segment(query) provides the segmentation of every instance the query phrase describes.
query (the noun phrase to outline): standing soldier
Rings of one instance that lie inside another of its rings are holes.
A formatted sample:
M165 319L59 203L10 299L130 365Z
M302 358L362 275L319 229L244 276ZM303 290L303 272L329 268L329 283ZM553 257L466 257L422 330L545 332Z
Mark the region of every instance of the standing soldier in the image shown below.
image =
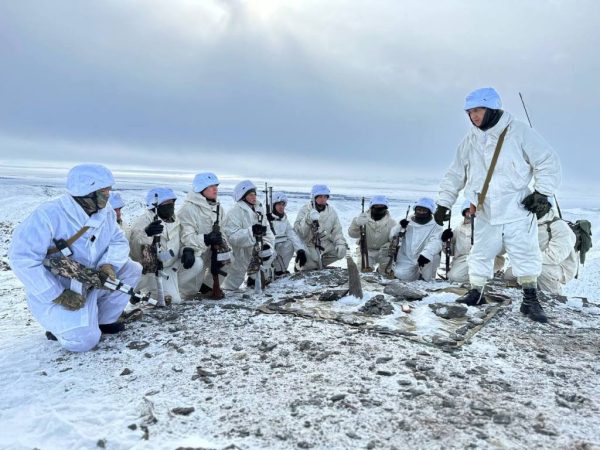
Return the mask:
M213 232L213 225L217 218L217 209L219 210L219 222L223 222L224 210L222 206L217 208L219 180L215 174L208 172L196 174L192 183L193 191L188 193L184 203L178 213L181 226L181 241L184 248L182 253L181 262L184 269L189 269L197 265L199 270L184 272L179 277L181 295L185 298L193 297L199 294L206 294L212 290L212 276L210 272L211 258L211 245L222 245L224 238L221 233Z
M258 257L261 258L261 267L270 267L274 257L274 236L270 228L267 224L267 219L261 204L257 201L256 186L249 180L245 180L235 185L233 194L236 204L227 214L223 222L223 232L227 238L233 253L233 262L223 286L224 290L237 290L243 282L253 256L253 252L258 252ZM254 277L249 274L247 281L247 287L254 287L256 281ZM259 272L254 276L260 276Z
M298 214L293 228L307 247L307 262L303 270L319 269L345 257L347 250L347 244L345 240L337 213L333 207L327 203L330 196L330 189L325 185L313 185L311 192L311 201L302 207Z
M67 175L67 194L41 205L15 229L9 254L11 268L25 286L28 306L36 320L46 329L48 338L58 340L62 347L70 351L81 352L90 350L98 344L102 333L114 334L123 330L124 326L118 319L128 303L130 296L124 292L99 289L83 290L81 283L54 275L43 266L44 259L65 255L88 268L99 270L102 280L117 278L128 285L136 285L141 275L141 266L129 259L129 245L122 230L118 226L112 207L106 208L110 190L115 181L112 174L105 166L94 164L82 164L72 168Z
M467 96L464 108L473 126L459 146L455 158L441 183L435 219L438 224L442 224L449 210L455 202L459 191L464 188L466 197L478 203L470 207L473 212L477 208L474 226L474 244L469 257L469 279L472 290L456 301L469 305L484 303L484 286L493 275L494 259L504 246L511 261L513 272L523 289L523 301L519 310L534 321L548 322L537 296L537 279L541 272L541 259L535 222L537 212L555 192L560 184L561 172L559 160L556 154L537 132L501 109L501 100L494 88L482 88L474 91ZM534 192L528 186L533 180Z
M143 275L137 287L141 292L148 292L155 298L157 294L156 265L160 260L162 268L163 287L165 298L170 297L170 301L176 304L182 301L179 289L178 275L185 270L180 268L180 259L181 253L180 236L181 230L180 223L175 213L176 196L172 189L164 187L150 189L146 197L146 211L132 224L130 239L130 254L133 260L142 263ZM159 252L152 249L153 242L156 236L160 237ZM188 271L198 270L193 267Z
M369 263L374 266L377 265L377 271L384 275L384 270L389 258L390 232L396 223L390 214L388 209L389 203L387 197L378 195L373 197L369 203L369 210L361 214L353 219L347 233L352 238L360 239L361 234L360 227L365 227Z
M275 247L276 257L274 263L275 275L280 276L290 273L287 269L295 251L296 251L296 260L301 268L305 265L307 261L305 245L300 239L294 230L288 219L285 211L288 201L287 196L282 192L275 192L273 195L273 208L272 217L268 219L272 225L275 236Z
M404 219L390 231L390 239L404 229L406 230L398 255L394 271L397 278L404 281L415 281L419 279L426 281L433 280L440 262L440 256L442 245L441 237L442 229L433 219L433 212L435 208L435 202L429 198L421 198L416 202L413 215L410 220Z

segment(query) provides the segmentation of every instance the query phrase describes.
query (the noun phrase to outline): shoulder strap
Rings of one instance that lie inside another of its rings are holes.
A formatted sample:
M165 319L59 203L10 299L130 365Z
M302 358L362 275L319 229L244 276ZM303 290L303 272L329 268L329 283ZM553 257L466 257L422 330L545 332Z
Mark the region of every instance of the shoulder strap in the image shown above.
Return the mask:
M89 228L89 226L84 226L66 241L68 245L69 247L84 234ZM48 255L59 252L61 250L57 247L55 246L48 248L47 255Z
M549 236L549 240L553 239L552 238L551 225L556 222L563 219L559 218L561 217L556 217L552 220L546 223L547 231Z
M479 195L477 209L482 209L484 202L489 186L499 155L506 134L508 129L508 125L502 132L499 137L495 150L494 154L491 161L481 193Z

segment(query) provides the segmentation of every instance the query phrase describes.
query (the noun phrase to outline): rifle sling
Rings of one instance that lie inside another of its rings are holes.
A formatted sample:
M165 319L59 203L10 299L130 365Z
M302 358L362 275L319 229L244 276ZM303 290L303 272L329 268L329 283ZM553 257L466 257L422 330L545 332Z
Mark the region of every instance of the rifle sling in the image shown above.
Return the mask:
M478 201L477 209L482 209L489 187L494 170L501 150L508 127L508 125L502 132L499 137L498 141L496 145L495 151L491 161L481 193L479 194Z
M72 236L66 241L69 247L83 235L90 227L88 226L84 226L79 230ZM55 246L48 248L47 255L50 255L58 252L61 250L57 247Z

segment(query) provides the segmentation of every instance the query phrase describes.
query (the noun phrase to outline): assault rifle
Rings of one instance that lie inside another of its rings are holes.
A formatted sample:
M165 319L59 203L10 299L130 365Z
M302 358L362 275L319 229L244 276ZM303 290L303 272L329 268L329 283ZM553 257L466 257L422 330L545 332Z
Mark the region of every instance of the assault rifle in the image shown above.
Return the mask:
M451 242L452 238L450 238L446 240L445 245L445 263L446 277L448 277L448 273L450 269L450 264ZM451 230L451 211L449 212L448 221L448 230Z
M152 298L149 294L145 295L135 291L133 287L126 284L117 279L114 280L102 275L99 271L85 266L67 256L59 254L59 257L45 258L42 264L54 275L77 281L87 288L91 288L104 289L121 292L130 296L130 303L135 304L144 301L153 306L159 306L158 301Z
M373 270L369 264L369 260L367 240L366 231L366 225L359 226L360 234L360 239L359 244L360 242L361 264L361 272L372 272ZM361 207L362 209L361 213L364 214L365 208L364 209L365 203L365 199L366 198L362 197Z
M273 190L272 186L268 186L265 181L265 191L264 189L265 197L265 211L270 228L275 236L275 230L272 222L273 218L273 205L272 196Z
M226 242L223 240L221 244L211 244L211 273L213 282L211 298L216 300L224 298L224 294L221 289L220 284L219 275L227 276L227 273L222 270L221 264L225 264L229 262L230 258L230 250ZM212 230L213 233L220 233L220 226L219 222L220 210L220 203L216 203L216 219L213 225Z
M159 256L161 252L160 247L160 234L156 234L153 238L152 246L157 259L155 274L157 297L157 307L165 307L165 300L162 277L163 263ZM158 193L155 193L155 202L153 203L155 214L153 220L155 221L159 220L158 211Z
M404 236L406 232L406 229L401 229L399 233L395 236L393 238L390 244L388 252L389 259L386 265L384 273L389 276L393 275L392 266L396 260L400 245L401 240ZM410 211L410 205L408 205L406 214L404 219L407 219Z
M263 235L255 235L255 243L253 247L252 255L247 272L250 275L254 274L255 285L254 286L256 293L261 293L263 288L264 282L264 274L262 269L263 261L261 255L262 250L263 251ZM256 214L258 218L258 223L262 225L263 214L256 210Z
M323 259L322 252L324 251L324 247L322 246L320 233L319 230L319 220L314 220L311 225L311 229L313 237L313 244L316 250L318 258L318 268L319 270L323 269ZM312 203L312 208L316 211L314 200L310 203Z

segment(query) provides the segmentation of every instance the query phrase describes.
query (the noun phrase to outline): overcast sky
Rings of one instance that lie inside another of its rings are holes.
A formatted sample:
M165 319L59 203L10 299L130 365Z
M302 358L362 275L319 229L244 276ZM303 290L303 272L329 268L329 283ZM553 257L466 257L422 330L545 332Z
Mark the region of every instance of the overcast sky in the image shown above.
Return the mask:
M506 110L525 120L517 92L524 94L534 126L561 155L566 186L597 180L598 152L600 50L600 1L465 1L379 0L328 1L324 0L280 1L145 0L69 1L0 1L0 162L19 160L65 164L93 161L118 166L180 169L193 172L205 170L250 177L298 175L301 171L325 179L345 175L362 179L437 178L443 174L470 124L462 109L465 94L475 88L490 85L499 89Z

